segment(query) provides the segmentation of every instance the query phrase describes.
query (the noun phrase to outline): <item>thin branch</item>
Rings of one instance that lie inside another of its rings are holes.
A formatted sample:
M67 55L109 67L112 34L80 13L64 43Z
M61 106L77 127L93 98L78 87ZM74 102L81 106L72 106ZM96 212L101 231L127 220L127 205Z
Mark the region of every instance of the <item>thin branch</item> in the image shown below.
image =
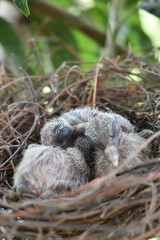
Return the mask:
M96 41L101 45L104 46L105 44L105 34L92 26L91 24L87 22L83 19L73 15L63 8L61 7L59 7L52 3L42 0L31 0L29 3L29 5L30 9L36 12L40 13L44 13L51 17L53 19L61 19L65 24L80 30L81 31L87 35L92 38Z

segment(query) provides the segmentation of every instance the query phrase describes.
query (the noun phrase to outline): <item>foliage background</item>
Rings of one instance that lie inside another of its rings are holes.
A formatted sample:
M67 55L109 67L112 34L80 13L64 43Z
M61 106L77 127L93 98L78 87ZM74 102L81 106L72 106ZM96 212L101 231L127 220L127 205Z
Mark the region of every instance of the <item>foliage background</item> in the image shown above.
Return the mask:
M141 12L138 8L139 1L115 0L110 1L104 0L53 0L29 0L29 6L31 13L31 21L25 18L22 13L17 10L11 1L4 1L0 0L0 41L2 45L0 56L0 119L0 155L1 162L0 173L0 202L1 206L0 223L0 237L8 239L13 237L45 239L63 235L68 239L75 238L71 231L72 227L77 238L76 226L80 230L78 238L93 239L98 230L104 239L113 237L115 239L144 239L158 235L160 230L159 225L160 214L159 203L159 171L144 178L140 178L129 176L125 178L116 179L108 185L108 177L106 186L104 177L100 185L98 180L96 190L88 185L88 196L82 200L81 195L79 201L73 197L73 205L66 201L68 207L64 208L64 203L59 199L55 202L34 203L29 201L28 205L18 202L7 197L5 189L12 189L14 168L22 157L22 152L29 143L39 142L39 131L49 117L55 116L60 112L76 106L90 105L97 106L104 111L110 109L125 116L137 127L138 131L148 128L155 132L160 129L159 111L160 103L160 95L159 86L160 72L157 64L159 41L159 21L157 17L152 16L152 22L149 13ZM157 158L160 154L159 138L153 143L152 154ZM101 59L100 64L78 64L83 61L96 63L102 54L107 57ZM72 65L79 65L72 67L67 65L59 67L65 61L71 61ZM3 3L10 3L10 9L4 7ZM86 234L90 234L89 238L85 238ZM150 61L148 65L145 61ZM122 195L122 185L124 193ZM63 221L58 221L64 217Z
M16 8L11 1L5 1L0 1L0 41L3 48L3 56L0 52L0 59L4 62L4 55L8 63L8 69L12 72L17 72L19 65L31 74L45 74L52 71L61 65L65 61L81 61L96 62L101 55L113 58L119 55L122 57L130 51L139 56L142 56L152 51L153 45L158 47L154 40L157 36L155 28L155 18L159 25L159 18L152 16L154 23L150 23L152 27L148 28L144 19L150 19L149 13L144 13L144 10L139 10L139 1L115 0L111 1L107 0L58 0L60 1L52 0L45 1L43 0L29 0L29 7L31 14L31 21L24 17ZM77 19L84 22L81 28L88 27L87 33L75 26ZM55 11L54 7L58 7L65 12L60 15ZM4 5L7 2L12 6L12 10L8 10ZM88 34L90 28L94 31L91 38ZM71 18L66 15L67 13L76 18ZM47 8L47 3L51 4L51 8ZM153 56L151 61L156 61ZM96 40L99 36L100 40Z

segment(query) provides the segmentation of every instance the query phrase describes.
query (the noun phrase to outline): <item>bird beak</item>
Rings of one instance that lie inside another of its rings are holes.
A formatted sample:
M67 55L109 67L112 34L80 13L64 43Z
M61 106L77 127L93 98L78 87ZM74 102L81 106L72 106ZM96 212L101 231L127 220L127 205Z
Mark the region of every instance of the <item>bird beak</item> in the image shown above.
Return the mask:
M87 122L83 123L81 123L76 125L74 129L76 132L80 133L84 133L86 129L89 125L89 123Z
M106 147L104 153L105 151L105 154L110 162L116 167L118 167L119 161L119 153L116 147L112 145L110 146L108 146Z

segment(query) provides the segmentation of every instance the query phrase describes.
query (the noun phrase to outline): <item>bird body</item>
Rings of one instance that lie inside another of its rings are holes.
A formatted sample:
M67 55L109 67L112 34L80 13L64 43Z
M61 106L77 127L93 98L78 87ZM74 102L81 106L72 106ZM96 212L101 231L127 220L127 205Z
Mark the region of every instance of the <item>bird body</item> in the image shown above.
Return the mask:
M97 109L99 108L91 107L85 107L83 108L79 108L73 109L68 112L62 114L61 117L65 119L71 126L74 126L83 123L89 122L96 117L98 117L102 119L105 117L103 116L113 117L117 122L124 132L134 132L134 126L125 118L118 114L110 112L106 112L99 110Z
M69 124L73 126L78 125L78 124L88 122L93 118L103 113L104 112L99 111L98 108L92 107L85 107L83 108L78 108L72 109L68 112L63 113L61 116L62 118L66 119Z
M14 175L14 188L24 196L38 196L43 198L54 197L64 193L70 190L73 190L77 188L88 181L89 176L88 175L89 173L83 157L80 152L76 149L68 148L70 149L65 150L59 147L55 147L33 144L28 147L24 154L23 158L18 167Z

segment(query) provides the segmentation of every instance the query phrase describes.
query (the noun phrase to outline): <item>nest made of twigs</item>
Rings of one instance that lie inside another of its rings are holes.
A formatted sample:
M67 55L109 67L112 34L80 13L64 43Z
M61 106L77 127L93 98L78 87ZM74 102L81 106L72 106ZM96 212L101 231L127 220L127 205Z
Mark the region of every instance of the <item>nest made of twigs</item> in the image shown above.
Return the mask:
M39 143L39 133L41 128L48 119L72 108L77 107L82 107L86 105L95 106L105 111L111 110L128 118L136 127L138 131L145 129L151 129L157 134L153 139L151 149L151 158L158 160L160 154L159 141L160 120L159 119L160 97L160 72L157 66L153 67L142 60L127 56L127 58L121 61L119 59L113 60L102 58L96 64L80 63L65 63L54 72L47 76L30 76L23 71L21 76L9 76L6 72L1 72L0 79L1 110L0 117L0 177L0 202L1 206L0 213L0 236L9 239L127 239L147 239L152 236L157 236L160 231L159 221L160 215L160 195L159 191L160 185L159 163L156 163L146 175L140 176L133 174L134 169L116 178L112 178L112 174L98 178L83 186L73 192L69 192L64 195L57 198L48 200L40 199L30 200L20 199L12 190L12 180L14 169L22 157L23 150L31 143Z

